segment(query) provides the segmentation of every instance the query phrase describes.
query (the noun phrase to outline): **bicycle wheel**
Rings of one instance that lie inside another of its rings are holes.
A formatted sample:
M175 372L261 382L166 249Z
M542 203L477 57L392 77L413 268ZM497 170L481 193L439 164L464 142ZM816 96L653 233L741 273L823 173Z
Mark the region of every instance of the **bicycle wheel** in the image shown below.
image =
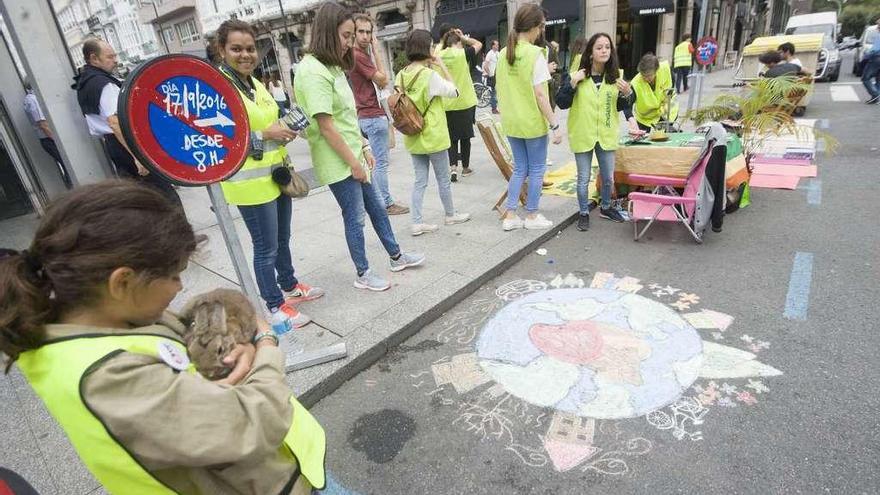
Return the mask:
M487 86L480 83L475 83L474 87L478 101L476 105L480 108L485 108L489 106L491 99L491 89Z

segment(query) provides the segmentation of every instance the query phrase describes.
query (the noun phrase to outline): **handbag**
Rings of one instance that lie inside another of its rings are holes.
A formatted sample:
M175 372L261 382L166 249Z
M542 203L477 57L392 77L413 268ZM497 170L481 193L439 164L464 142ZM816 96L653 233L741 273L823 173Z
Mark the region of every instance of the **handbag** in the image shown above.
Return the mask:
M309 195L310 187L308 182L299 174L295 170L290 164L289 160L286 156L282 166L273 170L271 174L273 180L279 187L282 193L292 198L303 198Z

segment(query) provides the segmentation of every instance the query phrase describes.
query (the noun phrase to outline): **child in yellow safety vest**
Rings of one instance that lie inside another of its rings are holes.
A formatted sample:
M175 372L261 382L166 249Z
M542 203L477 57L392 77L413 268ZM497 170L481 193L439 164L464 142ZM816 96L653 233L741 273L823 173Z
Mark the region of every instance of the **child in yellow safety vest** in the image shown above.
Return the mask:
M520 6L514 19L514 28L509 34L507 46L499 53L499 62L496 72L496 85L503 129L511 148L514 160L514 169L508 184L508 193L502 225L503 230L508 231L521 228L540 230L552 227L553 223L541 215L538 211L547 159L548 127L553 133L553 144L559 144L562 138L557 118L550 105L547 84L551 77L543 50L534 44L543 31L545 22L543 11L539 5L530 3ZM528 182L525 220L516 215L521 190L527 178Z
M433 166L440 197L445 213L444 225L452 225L467 222L470 218L469 214L456 212L453 204L448 151L451 143L446 123L447 115L439 98L456 98L459 94L451 74L440 56L431 54L432 37L429 31L416 29L407 36L405 47L407 57L411 63L396 75L395 85L409 97L424 119L422 132L404 136L404 145L412 156L415 175L415 181L412 197L412 219L411 234L415 236L436 231L439 227L435 224L425 223L422 216L422 207L429 177L429 167Z
M325 432L305 408L295 400L285 382L284 355L267 323L259 317L253 342L219 350L231 372L224 380L210 381L195 373L183 342L184 324L165 310L182 288L181 275L190 257L206 236L196 235L183 212L155 190L124 181L107 181L77 188L50 206L27 250L0 258L0 349L20 370L64 431L88 469L110 494L306 494L325 485Z
M474 173L470 167L471 144L470 140L474 137L475 114L477 99L471 72L477 61L477 55L483 47L481 42L466 35L458 27L453 27L442 35L439 55L447 68L458 91L458 95L451 98L442 98L442 103L446 112L447 128L451 143L448 151L451 168L451 182L457 182L459 176L466 177Z
M587 186L590 181L592 157L595 153L601 172L601 192L600 217L621 223L626 220L617 208L612 207L611 196L613 183L615 151L618 147L620 123L618 113L623 112L628 122L630 134L639 135L643 133L638 126L631 109L632 88L622 77L611 37L604 33L597 33L589 39L581 58L579 70L572 74L570 81L564 84L557 96L557 102L561 108L569 108L568 125L569 142L577 163L577 179L576 186L579 208L578 230L585 231L589 228L589 203L587 195Z

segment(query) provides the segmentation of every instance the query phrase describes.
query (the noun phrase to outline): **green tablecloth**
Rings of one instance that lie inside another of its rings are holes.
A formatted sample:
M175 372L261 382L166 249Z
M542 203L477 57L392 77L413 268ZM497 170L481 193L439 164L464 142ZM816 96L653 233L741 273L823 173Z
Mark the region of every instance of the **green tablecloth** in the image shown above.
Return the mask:
M704 134L682 132L680 133L668 133L669 140L662 142L653 142L647 139L634 143L627 139L621 142L621 145L628 147L701 147L704 140ZM727 153L727 162L742 154L743 150L741 139L737 136L732 134L728 134Z

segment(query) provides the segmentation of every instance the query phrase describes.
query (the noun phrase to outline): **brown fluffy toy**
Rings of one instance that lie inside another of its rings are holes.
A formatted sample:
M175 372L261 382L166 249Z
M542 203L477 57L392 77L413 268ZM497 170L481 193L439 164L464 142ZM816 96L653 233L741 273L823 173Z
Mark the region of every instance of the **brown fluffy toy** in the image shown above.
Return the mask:
M250 343L257 330L255 310L249 300L240 292L228 289L217 289L210 292L196 296L187 303L181 314L181 319L187 328L184 338L190 358L198 371L207 378L213 380L222 379L230 373L232 368L224 364L222 360L237 344Z

